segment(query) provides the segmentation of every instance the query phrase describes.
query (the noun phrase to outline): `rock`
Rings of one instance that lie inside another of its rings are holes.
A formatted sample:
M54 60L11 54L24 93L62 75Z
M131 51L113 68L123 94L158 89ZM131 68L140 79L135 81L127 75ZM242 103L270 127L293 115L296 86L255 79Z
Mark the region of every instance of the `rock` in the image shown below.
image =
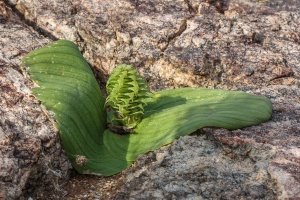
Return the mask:
M125 63L134 65L148 80L152 90L191 86L240 90L260 95L265 95L273 101L273 117L269 122L256 126L234 131L207 129L191 137L183 137L173 144L149 154L141 156L136 164L125 173L125 187L115 198L204 198L295 199L300 198L300 151L299 147L300 139L299 130L300 124L300 83L299 79L300 59L300 11L299 1L293 0L286 1L278 0L267 1L235 0L179 0L167 1L163 0L145 1L114 0L110 1L67 1L57 0L53 1L9 0L10 6L44 35L54 38L65 38L77 43L99 77L99 82L104 82L111 70L119 64Z
M250 143L241 145L232 151L232 147L227 147L216 139L212 133L202 134L198 136L190 136L181 138L173 144L156 151L147 156L141 156L133 168L126 173L126 186L123 192L119 193L116 199L134 199L137 197L141 199L245 199L249 198L254 199L276 199L278 192L275 188L276 182L268 173L268 163L274 155L274 149L268 144L257 150Z
M32 83L27 80L22 74L20 70L20 59L29 52L50 42L51 41L41 36L25 24L8 8L4 4L0 4L0 10L4 10L8 13L7 17L3 17L0 26L0 46L1 50L0 57L0 189L0 199L19 199L28 196L40 196L51 191L52 196L56 194L60 194L59 188L63 181L65 181L70 171L70 165L61 147L58 133L49 119L42 110L38 101L31 95L30 90Z
M84 55L94 67L98 69L100 77L105 79L104 75L109 74L116 65L124 63L132 64L139 69L141 73L147 77L153 90L177 87L194 86L219 87L233 89L247 85L259 87L274 82L284 81L288 83L294 81L292 66L299 65L299 56L296 51L288 54L288 49L297 49L299 24L299 16L293 3L286 3L279 1L275 3L253 3L246 1L203 1L185 1L181 0L171 1L135 1L121 0L108 2L104 1L86 1L81 3L77 1L65 1L57 0L55 2L43 1L36 2L32 7L32 1L21 1L14 6L28 19L45 32L59 38L66 38L81 44ZM285 5L287 11L277 9L280 4Z

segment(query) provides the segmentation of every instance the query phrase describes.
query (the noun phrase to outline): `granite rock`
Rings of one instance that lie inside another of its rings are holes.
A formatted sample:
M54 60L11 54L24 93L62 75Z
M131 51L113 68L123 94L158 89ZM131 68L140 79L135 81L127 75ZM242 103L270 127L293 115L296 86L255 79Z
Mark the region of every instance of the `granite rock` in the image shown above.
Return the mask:
M273 117L269 122L256 126L234 131L229 131L222 129L206 129L192 136L180 138L177 142L147 155L141 156L131 169L124 173L125 185L122 192L118 193L115 198L148 199L158 198L179 199L185 198L192 199L226 198L231 199L300 199L300 130L300 89L300 3L296 0L274 0L270 1L248 0L156 0L150 1L140 0L84 1L8 0L7 2L15 12L20 14L26 23L36 29L40 34L53 39L68 39L77 43L98 76L100 83L105 82L109 73L120 63L132 64L148 80L152 90L157 90L182 87L204 87L246 91L254 94L267 96L273 103ZM2 22L9 18L4 16ZM7 58L8 64L12 60Z
M33 85L22 73L20 69L20 59L29 52L50 42L51 41L38 34L30 27L25 24L4 4L0 4L1 13L7 13L6 17L2 17L0 24L0 46L1 50L0 57L0 189L0 199L16 199L43 194L44 192L49 191L54 194L60 194L60 184L67 180L71 167L61 147L58 132L54 127L52 123L40 107L40 103L31 94L30 89Z

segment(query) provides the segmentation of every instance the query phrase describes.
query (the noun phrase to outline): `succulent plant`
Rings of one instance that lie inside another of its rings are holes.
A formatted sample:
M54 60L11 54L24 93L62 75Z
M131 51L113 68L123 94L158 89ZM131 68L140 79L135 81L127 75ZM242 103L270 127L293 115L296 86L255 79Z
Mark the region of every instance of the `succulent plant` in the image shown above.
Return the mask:
M259 124L270 119L272 112L272 105L270 100L263 96L252 95L244 92L230 91L199 88L182 88L151 93L145 79L130 65L121 65L112 72L106 87L109 95L105 101L90 67L75 44L66 40L60 40L32 52L25 56L22 61L23 68L37 85L32 91L46 109L53 114L54 123L59 131L63 146L73 166L78 172L86 174L95 174L109 176L120 172L130 166L140 154L144 154L172 142L177 138L191 133L203 127L219 127L232 130ZM116 133L114 127L123 127L123 134ZM105 105L109 106L110 110L107 114Z

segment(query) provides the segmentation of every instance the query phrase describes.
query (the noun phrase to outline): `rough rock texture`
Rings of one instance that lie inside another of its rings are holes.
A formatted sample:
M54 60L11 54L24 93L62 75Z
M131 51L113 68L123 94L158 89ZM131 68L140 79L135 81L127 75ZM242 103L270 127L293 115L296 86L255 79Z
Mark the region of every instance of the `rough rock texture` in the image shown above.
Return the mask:
M297 50L299 42L299 11L299 2L293 1L273 1L265 4L254 1L205 1L201 0L195 1L182 0L170 1L131 1L127 0L99 1L95 0L87 1L21 1L15 6L24 16L47 34L48 33L57 38L67 38L73 41L82 41L84 54L91 64L98 68L100 72L107 74L117 65L123 63L133 64L149 79L153 89L158 89L183 86L207 86L212 87L235 88L241 85L247 86L252 85L258 87L272 83L279 84L283 80L287 85L294 80L292 67L299 65L299 54Z
M268 144L256 149L252 146L248 144L242 145L234 150L220 142L212 134L202 134L198 136L183 137L172 145L161 149L147 156L141 156L133 169L129 170L126 177L126 186L123 193L119 193L115 199L134 199L137 197L140 199L276 199L279 191L276 188L276 182L268 172L268 166L269 162L274 155L274 149Z
M59 137L57 132L48 118L41 109L39 103L34 97L30 96L30 87L33 85L25 79L21 74L19 64L22 57L31 50L44 45L51 41L40 36L32 29L26 25L14 14L5 5L0 3L0 13L7 13L6 17L1 14L0 31L0 135L0 199L18 199L25 196L34 196L38 194L41 196L47 190L54 194L59 192L59 186L68 176L70 165L61 147Z
M300 80L300 2L296 0L271 0L266 2L257 0L159 0L148 1L144 0L79 1L47 0L8 0L14 11L20 13L29 23L43 34L52 38L65 38L76 42L103 82L110 71L120 63L133 64L148 80L153 90L190 86L201 86L245 91L266 96L273 100L274 114L272 120L261 125L234 131L207 129L192 137L185 137L171 145L146 156L141 156L139 161L125 174L125 188L115 197L129 197L133 199L155 198L179 198L274 199L300 199Z

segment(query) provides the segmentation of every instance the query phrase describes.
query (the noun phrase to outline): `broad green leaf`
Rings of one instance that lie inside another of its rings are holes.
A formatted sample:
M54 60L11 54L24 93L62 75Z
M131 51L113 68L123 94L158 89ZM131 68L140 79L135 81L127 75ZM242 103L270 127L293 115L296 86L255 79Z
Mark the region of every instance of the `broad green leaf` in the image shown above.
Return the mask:
M135 129L133 134L121 135L115 134L108 130L104 133L104 142L109 151L116 157L123 159L134 161L138 155L152 151L162 146L170 143L181 136L187 135L203 127L214 127L225 128L231 130L258 124L266 121L270 119L272 112L272 108L270 100L262 96L257 96L242 92L229 91L199 88L183 88L181 89L167 90L156 93L156 96L160 96L156 101L150 104L145 109L146 114L141 122Z
M23 65L32 80L34 80L39 87L33 88L33 93L42 103L48 110L54 113L54 118L64 147L68 156L71 161L74 168L81 173L89 173L100 174L108 176L119 172L131 165L131 163L124 160L115 159L107 150L103 143L103 134L106 127L106 112L104 108L104 99L96 80L89 66L74 43L64 40L60 40L30 53L22 59Z

